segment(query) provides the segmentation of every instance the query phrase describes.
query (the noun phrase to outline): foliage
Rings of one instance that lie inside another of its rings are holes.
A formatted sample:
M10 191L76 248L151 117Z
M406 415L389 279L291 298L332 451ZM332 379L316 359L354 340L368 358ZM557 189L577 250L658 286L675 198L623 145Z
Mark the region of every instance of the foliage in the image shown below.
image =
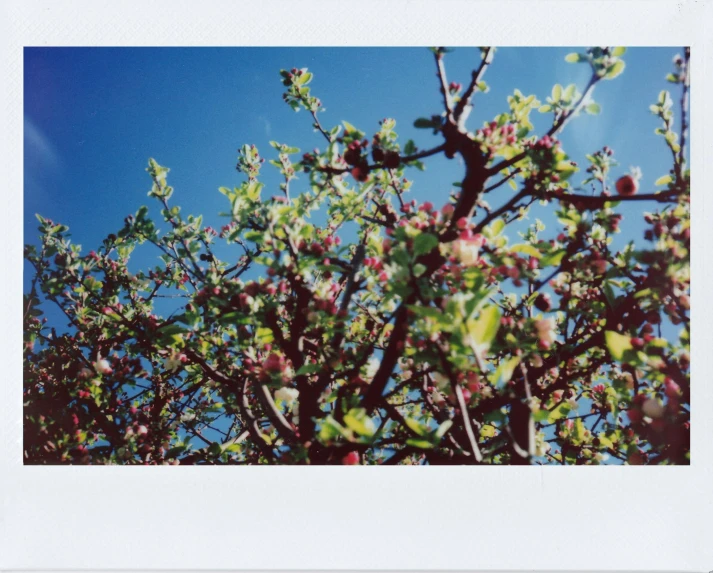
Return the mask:
M593 48L565 59L591 66L591 78L583 92L556 84L545 104L516 90L508 100L508 109L472 132L465 122L496 50L481 48L482 61L466 87L446 80L446 49L433 50L443 101L443 112L414 122L443 136L443 145L420 151L412 140L401 144L394 119L384 119L371 137L346 121L330 130L320 123L321 101L310 93L312 74L303 68L280 72L288 105L308 112L326 145L303 155L292 146L271 141L278 158L269 161L284 177L279 196L265 199L259 173L265 162L254 145L241 148L237 168L247 178L239 187L220 189L230 203L229 222L218 232L169 203L168 169L151 159L147 170L168 231L162 234L143 206L96 250L85 254L71 242L67 227L39 216L41 244L24 249L35 276L24 302L24 450L26 463L157 464L508 464L689 463L689 322L690 174L685 162L689 54L678 58L668 80L681 86L681 132L673 132L674 102L667 90L650 109L662 122L659 132L671 150L672 168L657 181L663 191L615 196L608 180L614 152L608 148L592 152L583 184L575 186L578 171L556 136L579 112L599 113L592 96L595 86L624 72L624 48ZM466 171L457 191L441 206L409 200L408 170L439 154L462 157ZM613 247L622 217L616 210L622 201L648 202L646 242ZM539 221L513 243L507 226L524 219L535 201L555 208L560 228L549 230ZM160 265L134 274L128 266L132 251L147 243L160 251ZM60 308L69 326L65 333L43 318L47 304ZM155 304L162 295L183 300L168 317L156 315ZM553 114L548 133L536 136L529 116L534 113ZM234 256L221 261L214 251L218 239L233 247ZM359 226L354 242L343 240L348 221ZM295 192L296 173L306 173L310 185ZM679 326L678 339L660 334ZM248 270L262 277L253 281L242 278Z

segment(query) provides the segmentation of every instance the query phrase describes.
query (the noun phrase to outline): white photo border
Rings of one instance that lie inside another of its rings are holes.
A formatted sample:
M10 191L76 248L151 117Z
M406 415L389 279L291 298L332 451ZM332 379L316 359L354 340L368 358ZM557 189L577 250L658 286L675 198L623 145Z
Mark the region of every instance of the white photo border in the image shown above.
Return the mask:
M5 0L0 9L3 77L2 138L5 248L1 249L2 267L12 278L2 282L2 368L0 378L0 569L209 569L668 570L705 571L713 569L712 487L713 385L705 373L711 371L713 338L708 330L713 306L703 300L712 285L707 246L711 246L711 171L703 157L712 157L711 80L713 37L704 22L713 22L713 3L704 0L532 1L413 0L307 1L262 0L258 2L151 0L118 2ZM695 317L692 323L692 465L684 467L431 467L427 468L321 467L28 467L22 465L22 412L21 317L23 158L23 46L384 46L458 45L535 46L557 45L692 46L691 157L694 187L692 271Z

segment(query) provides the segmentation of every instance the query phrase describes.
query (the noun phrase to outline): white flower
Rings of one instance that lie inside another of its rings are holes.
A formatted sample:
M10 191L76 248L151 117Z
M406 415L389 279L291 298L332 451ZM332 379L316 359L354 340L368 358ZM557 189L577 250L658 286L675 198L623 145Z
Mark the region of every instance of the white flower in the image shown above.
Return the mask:
M97 371L101 374L112 374L112 369L110 363L105 359L100 359L95 363L95 367Z
M442 389L448 386L450 382L449 378L442 374L438 372L434 372L433 377L437 387L440 389Z
M553 318L549 318L536 321L534 325L537 331L539 339L552 343L555 341L556 335L555 336L556 323Z
M379 368L381 363L377 358L373 357L369 359L367 364L366 377L368 381L371 381L376 374Z
M174 371L182 365L186 361L186 357L184 354L172 353L168 358L164 359L164 367L170 371Z
M275 392L275 398L284 402L287 406L291 406L297 399L299 395L299 391L297 389L286 387L282 387Z
M196 413L190 410L186 410L181 416L180 419L182 422L186 422L194 420L196 417Z
M540 457L545 456L549 452L551 448L550 444L546 440L546 438L543 432L538 432L535 438L535 450L534 455Z
M541 442L538 441L535 451L535 456L541 457L544 456L550 451L551 447L549 443L543 441Z
M464 266L470 266L476 264L479 258L479 241L459 239L453 242L453 252Z
M641 407L643 414L653 419L658 419L663 417L664 413L664 407L656 399L652 398L647 398L644 402Z
M578 409L578 404L575 398L571 397L572 398L567 399L566 402L570 407L572 411L577 411Z

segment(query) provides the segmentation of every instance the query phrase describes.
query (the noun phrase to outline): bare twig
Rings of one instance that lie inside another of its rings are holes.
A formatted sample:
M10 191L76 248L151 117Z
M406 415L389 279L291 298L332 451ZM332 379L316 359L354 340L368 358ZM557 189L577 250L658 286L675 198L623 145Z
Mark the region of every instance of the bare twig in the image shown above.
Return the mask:
M487 47L483 53L481 62L478 68L472 72L471 81L463 95L456 105L453 115L454 119L458 121L466 108L470 103L478 84L481 80L487 67L492 61L494 50L492 47Z

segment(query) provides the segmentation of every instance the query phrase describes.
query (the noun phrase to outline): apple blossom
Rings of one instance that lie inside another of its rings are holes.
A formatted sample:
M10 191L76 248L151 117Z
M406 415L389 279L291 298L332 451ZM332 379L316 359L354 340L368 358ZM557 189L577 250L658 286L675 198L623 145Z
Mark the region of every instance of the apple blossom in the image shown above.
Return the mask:
M664 408L659 401L653 398L647 398L641 406L641 410L643 414L653 419L657 419L663 417L664 413Z
M99 359L94 365L97 372L101 374L111 374L113 371L109 362L105 359Z
M288 407L295 403L299 396L299 392L297 389L288 387L280 387L275 393L275 398L284 402Z

